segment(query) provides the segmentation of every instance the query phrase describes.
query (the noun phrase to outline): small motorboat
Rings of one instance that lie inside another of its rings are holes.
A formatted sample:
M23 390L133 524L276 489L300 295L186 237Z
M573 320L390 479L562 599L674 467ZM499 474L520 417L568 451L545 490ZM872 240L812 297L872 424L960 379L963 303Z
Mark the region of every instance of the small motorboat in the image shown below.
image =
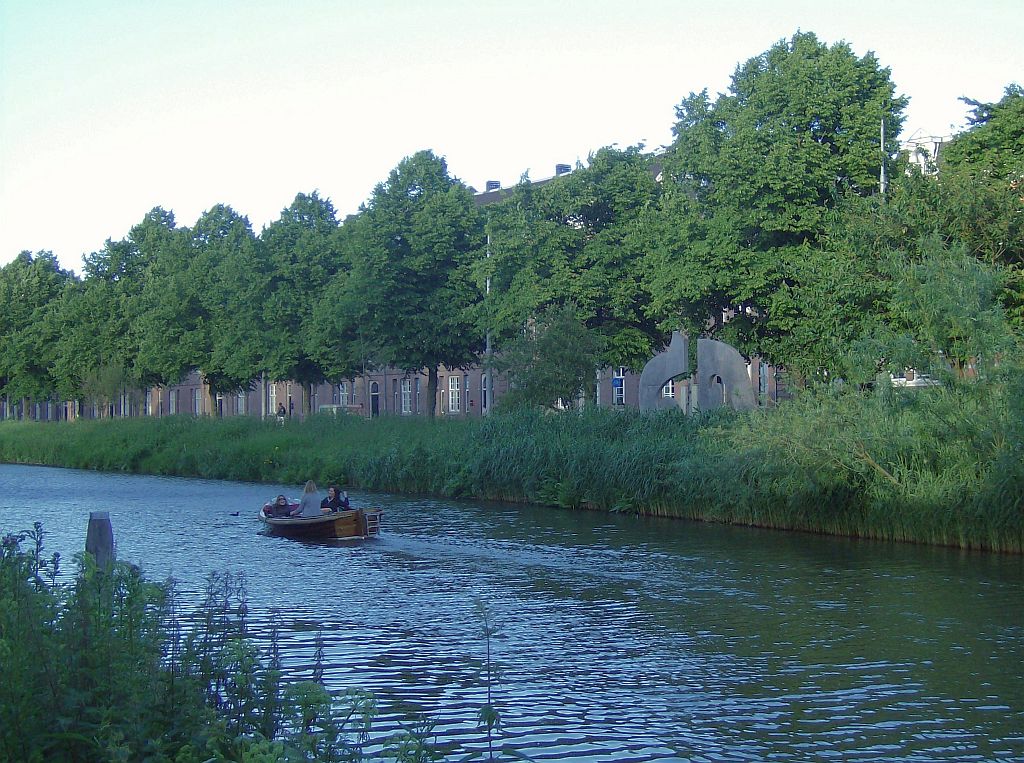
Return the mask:
M363 539L379 535L381 519L383 513L382 509L364 509L360 508L328 512L312 517L273 516L272 507L269 503L260 510L259 517L271 535L300 538L322 538ZM297 508L297 504L291 504L292 509Z

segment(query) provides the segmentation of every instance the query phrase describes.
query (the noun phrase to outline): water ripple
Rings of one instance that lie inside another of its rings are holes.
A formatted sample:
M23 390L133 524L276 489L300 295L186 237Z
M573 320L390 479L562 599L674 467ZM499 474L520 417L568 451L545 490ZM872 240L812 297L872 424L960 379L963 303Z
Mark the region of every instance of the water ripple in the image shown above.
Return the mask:
M296 487L109 475L0 465L0 531L22 529L40 518L48 529L47 547L69 558L83 547L88 511L109 510L122 557L137 562L151 578L175 577L185 601L198 601L207 574L226 571L246 573L251 635L266 642L276 622L285 668L293 679L312 675L318 640L324 653L323 680L334 692L356 687L376 693L382 713L375 724L375 745L413 713L430 717L440 739L461 755L488 750L486 734L477 725L477 712L487 700L486 647L477 607L485 606L498 630L491 641L492 697L503 718L498 743L540 761L811 761L816 760L991 761L1024 759L1024 621L1023 567L1017 558L656 520L350 493L357 505L383 505L385 534L374 541L303 543L261 535L254 511L269 497ZM57 497L41 511L31 509L40 494Z

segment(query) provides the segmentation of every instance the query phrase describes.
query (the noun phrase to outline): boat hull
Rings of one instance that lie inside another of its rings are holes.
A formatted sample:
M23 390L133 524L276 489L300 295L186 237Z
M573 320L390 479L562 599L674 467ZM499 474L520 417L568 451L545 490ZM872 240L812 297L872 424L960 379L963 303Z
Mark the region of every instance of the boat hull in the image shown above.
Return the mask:
M380 518L383 512L379 509L356 509L333 512L316 517L302 518L303 517L285 518L268 517L261 509L260 518L267 528L269 534L297 538L329 538L362 539L378 535L380 530Z

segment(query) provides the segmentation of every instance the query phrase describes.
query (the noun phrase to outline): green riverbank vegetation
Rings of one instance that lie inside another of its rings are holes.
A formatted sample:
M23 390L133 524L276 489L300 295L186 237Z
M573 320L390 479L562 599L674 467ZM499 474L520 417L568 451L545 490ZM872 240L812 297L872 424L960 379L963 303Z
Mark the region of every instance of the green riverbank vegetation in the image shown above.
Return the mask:
M121 561L101 568L88 552L77 557L78 573L70 578L62 572L60 554L44 557L43 528L37 523L34 529L3 536L0 561L0 760L28 763L87 761L148 761L152 763L186 763L318 761L333 763L385 760L406 763L441 760L454 751L436 739L430 720L412 719L393 734L371 736L378 703L371 694L355 689L332 693L323 685L322 641L318 633L312 674L300 675L282 662L276 623L267 642L260 645L247 634L245 577L218 573L207 578L204 600L192 611L184 611L172 582L148 582L135 566ZM494 738L497 714L489 704L481 710L481 743L488 742L490 754L461 751L458 760L503 759L504 751ZM487 621L482 638L490 638ZM481 680L490 688L488 673Z
M245 418L222 419L175 417L57 423L8 422L0 426L0 460L111 471L298 484L310 478L369 490L525 502L566 508L617 511L854 536L1016 552L1024 550L1024 391L1019 366L991 379L912 390L895 389L887 381L862 390L820 385L776 409L742 413L722 409L694 417L675 412L643 413L595 408L557 413L526 407L480 420L334 417L323 416L284 425Z

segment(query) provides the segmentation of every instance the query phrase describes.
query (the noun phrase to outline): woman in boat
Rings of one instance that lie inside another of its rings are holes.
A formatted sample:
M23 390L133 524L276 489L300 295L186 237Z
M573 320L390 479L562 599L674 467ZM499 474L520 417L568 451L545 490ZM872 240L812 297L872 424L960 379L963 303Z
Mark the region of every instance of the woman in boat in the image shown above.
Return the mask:
M350 506L347 493L342 494L337 485L331 485L328 489L327 497L321 503L321 508L326 510L337 511L348 510Z
M277 496L274 502L270 507L269 511L265 512L272 517L288 517L291 509L287 498L282 494Z
M321 504L316 485L314 481L310 480L305 483L297 514L304 518L321 516Z

